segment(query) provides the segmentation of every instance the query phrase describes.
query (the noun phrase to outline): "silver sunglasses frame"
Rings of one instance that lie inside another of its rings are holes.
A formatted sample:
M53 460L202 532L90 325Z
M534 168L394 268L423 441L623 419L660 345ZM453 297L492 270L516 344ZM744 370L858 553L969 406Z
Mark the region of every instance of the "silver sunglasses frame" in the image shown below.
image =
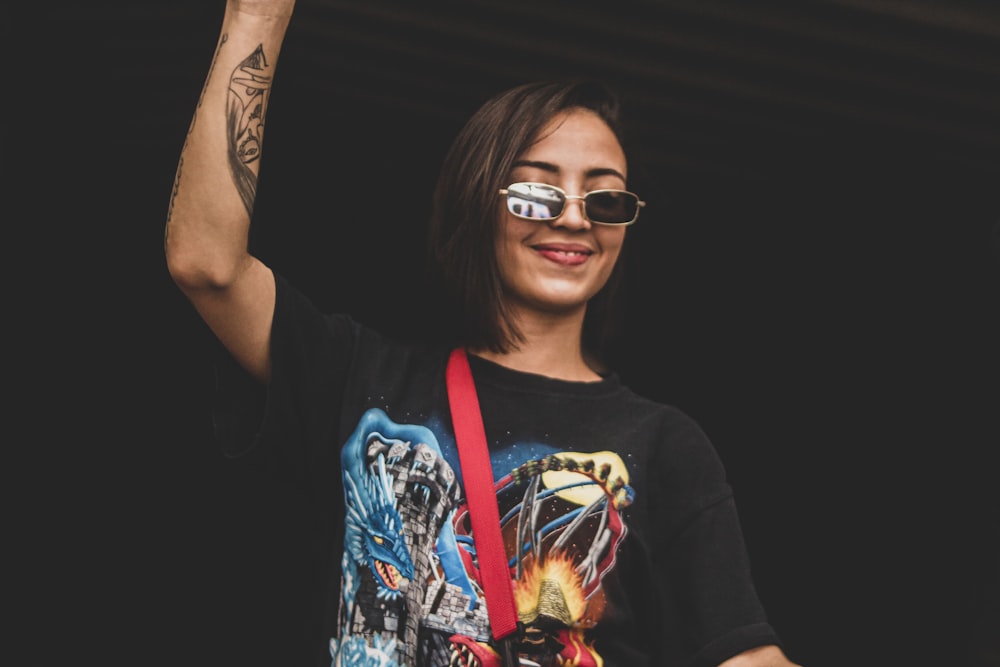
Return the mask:
M638 219L640 211L646 204L636 193L619 189L600 189L589 191L581 195L570 195L561 188L557 186L545 183L528 181L511 183L507 188L499 189L498 194L510 197L510 188L520 185L540 186L554 190L561 194L565 199L567 204L574 199L582 202L581 210L583 217L591 223L612 226L630 226ZM634 217L629 222L605 222L593 220L587 217L585 201L587 196L605 192L630 195L636 198L637 205ZM564 214L567 209L565 205L559 215L549 218L542 218L526 216L511 211L509 205L505 209L511 214L520 219L539 222L549 222L556 220Z

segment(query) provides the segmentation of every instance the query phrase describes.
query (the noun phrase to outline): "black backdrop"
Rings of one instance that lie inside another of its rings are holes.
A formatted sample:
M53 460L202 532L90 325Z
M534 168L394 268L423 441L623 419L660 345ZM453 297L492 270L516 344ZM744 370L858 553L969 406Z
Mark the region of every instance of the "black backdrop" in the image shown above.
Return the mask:
M634 186L651 204L630 233L628 337L616 360L626 381L642 393L678 405L701 422L722 454L738 497L761 596L795 659L810 667L849 665L997 665L998 494L992 453L1000 443L1000 263L997 239L1000 119L1000 9L990 3L722 2L625 2L599 9L563 2L381 3L302 1L279 67L269 119L253 241L255 250L328 309L345 308L378 327L412 326L427 317L419 288L423 228L436 166L463 119L490 93L539 75L592 73L618 82L632 116ZM303 622L310 514L300 497L223 458L209 440L210 336L165 275L162 227L176 161L217 37L222 3L185 0L167 4L104 2L18 9L6 26L11 68L4 159L8 238L13 406L13 442L19 580L25 584L22 619L40 665L90 658L109 664L277 664Z

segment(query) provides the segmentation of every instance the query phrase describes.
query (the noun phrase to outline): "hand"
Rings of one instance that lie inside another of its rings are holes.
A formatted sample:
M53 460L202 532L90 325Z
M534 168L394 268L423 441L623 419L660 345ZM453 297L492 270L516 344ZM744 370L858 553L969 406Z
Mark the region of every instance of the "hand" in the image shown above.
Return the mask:
M723 662L719 667L802 667L796 663L790 661L779 647L772 645L767 645L743 652Z

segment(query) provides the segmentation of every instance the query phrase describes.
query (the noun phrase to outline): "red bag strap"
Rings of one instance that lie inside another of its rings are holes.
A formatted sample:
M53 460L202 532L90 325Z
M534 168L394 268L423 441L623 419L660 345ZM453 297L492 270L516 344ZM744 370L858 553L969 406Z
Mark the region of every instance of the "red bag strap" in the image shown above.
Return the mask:
M501 530L494 482L477 394L466 353L463 348L456 348L451 353L446 371L446 380L451 412L476 549L492 633L495 639L499 640L515 632L518 627L518 618Z

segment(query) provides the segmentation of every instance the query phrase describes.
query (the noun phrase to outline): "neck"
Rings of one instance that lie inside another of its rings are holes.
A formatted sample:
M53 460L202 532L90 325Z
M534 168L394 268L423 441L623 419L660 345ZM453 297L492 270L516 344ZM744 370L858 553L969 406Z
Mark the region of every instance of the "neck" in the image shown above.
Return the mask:
M602 378L588 362L582 350L582 328L583 318L582 312L578 318L538 318L518 323L525 340L517 348L504 353L480 349L469 350L472 354L517 371L533 373L557 379L572 381L596 381Z

